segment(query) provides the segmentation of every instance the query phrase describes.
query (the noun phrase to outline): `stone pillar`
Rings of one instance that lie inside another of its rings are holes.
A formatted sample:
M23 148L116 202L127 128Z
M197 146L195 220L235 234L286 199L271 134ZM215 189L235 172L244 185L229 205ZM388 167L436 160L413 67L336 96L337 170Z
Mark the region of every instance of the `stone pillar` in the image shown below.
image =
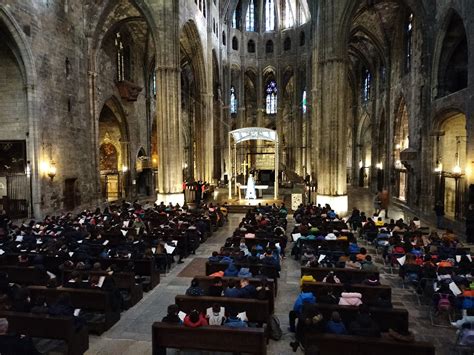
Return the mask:
M202 136L203 141L202 148L202 159L201 163L203 164L200 168L202 172L202 180L212 183L213 179L214 159L214 130L213 107L213 96L212 92L210 93L201 93L201 101L203 105L201 106L202 112L201 120L202 126L200 129L202 133L201 138Z
M158 89L156 97L157 103L156 118L157 122L158 172L158 186L157 203L168 202L184 204L184 195L182 191L183 171L183 143L180 124L181 94L180 64L179 57L179 1L165 0L155 5L159 14L158 33L158 40L161 44L157 47L157 53L156 84Z
M346 213L348 209L348 204L346 180L347 172L347 136L348 132L347 123L346 94L347 76L346 45L340 35L343 31L339 28L344 8L344 1L322 0L319 3L317 42L318 50L314 71L317 72L316 84L318 88L317 97L318 107L313 114L315 119L316 127L316 146L315 157L317 161L317 203L323 204L329 203L336 212L342 214Z

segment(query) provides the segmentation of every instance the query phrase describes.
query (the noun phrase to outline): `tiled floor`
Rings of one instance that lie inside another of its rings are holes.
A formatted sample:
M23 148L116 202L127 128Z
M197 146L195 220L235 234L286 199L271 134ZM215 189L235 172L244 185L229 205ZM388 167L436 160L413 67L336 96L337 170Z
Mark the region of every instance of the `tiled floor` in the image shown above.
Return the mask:
M240 221L242 215L230 215L228 224L215 233L207 242L201 245L196 254L187 259L184 264L175 266L168 275L162 277L161 282L154 290L146 294L141 302L132 309L123 313L120 321L106 333L99 337L95 336L90 336L90 348L87 355L118 354L151 354L151 326L154 321L160 320L166 313L167 306L174 302L175 295L184 293L192 278L177 277L180 271L195 257L208 257L213 250L218 250ZM400 283L397 276L384 273L382 277L383 283L391 285L393 289L393 298L395 306L407 308L410 313L410 328L415 334L417 340L423 340L431 342L438 348L437 354L448 354L449 348L453 343L455 332L449 328L432 327L427 316L429 309L425 306L418 306L413 291L401 288ZM293 353L288 343L293 340L293 335L287 331L288 323L288 313L299 292L298 287L300 268L299 263L288 257L283 262L275 313L280 320L282 329L284 333L282 340L269 342L268 354L288 354ZM355 206L371 215L373 196L364 189L349 189L349 207ZM396 208L390 208L390 218L398 218L402 216L402 212ZM288 234L293 227L293 219L289 216ZM303 353L298 349L299 354Z

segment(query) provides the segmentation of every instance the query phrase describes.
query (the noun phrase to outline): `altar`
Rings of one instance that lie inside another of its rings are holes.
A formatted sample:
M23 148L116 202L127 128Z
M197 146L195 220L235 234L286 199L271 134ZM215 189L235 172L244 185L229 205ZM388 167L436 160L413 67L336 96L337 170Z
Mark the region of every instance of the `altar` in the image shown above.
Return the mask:
M269 185L256 185L254 186L256 193L256 197L257 199L261 199L263 195L263 190L265 190L269 189ZM242 185L244 184L237 183L238 193L238 197L240 201L242 198L242 193L245 197L245 190L248 188L247 185Z
M246 127L229 132L228 148L230 171L228 171L229 179L228 190L229 196L228 194L229 201L232 200L233 186L234 183L235 189L234 195L238 195L239 202L242 198L242 190L245 190L245 195L248 195L248 185L238 183L237 178L238 172L236 164L237 164L237 144L252 140L260 140L273 142L275 146L274 165L274 199L278 200L278 188L279 154L279 144L278 133L274 130L258 127ZM269 189L269 185L260 184L258 185L254 185L252 180L252 190L255 189L255 196L248 198L255 200L263 195L263 190ZM234 139L233 150L234 154L232 154L232 138ZM247 172L247 163L242 164ZM246 174L244 172L244 180Z

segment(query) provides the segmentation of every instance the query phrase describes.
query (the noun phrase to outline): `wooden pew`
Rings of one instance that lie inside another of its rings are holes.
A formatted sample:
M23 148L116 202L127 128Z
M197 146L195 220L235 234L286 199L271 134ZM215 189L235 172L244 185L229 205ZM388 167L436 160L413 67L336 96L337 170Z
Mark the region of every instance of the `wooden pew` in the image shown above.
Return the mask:
M409 315L407 309L389 308L384 308L370 307L370 312L372 319L378 323L382 331L388 331L390 328L394 330L406 332L409 328ZM350 324L350 323L357 318L358 312L358 307L350 306L345 306L325 304L317 303L317 309L322 313L324 320L329 320L333 311L338 311L347 328Z
M180 325L156 322L152 326L152 343L153 355L166 355L166 348L189 349L207 351L217 351L239 353L249 353L253 354L266 355L266 343L265 332L263 328L253 328L233 329L222 326L208 326L196 328L191 328Z
M16 283L22 285L44 285L48 282L49 278L45 270L40 270L36 268L32 267L26 267L7 265L0 265L0 271L8 273L8 278L9 282Z
M352 292L358 292L362 294L362 303L370 304L376 301L380 295L385 294L391 301L391 287L386 285L376 286L370 286L358 284L352 284ZM320 296L322 291L329 288L332 289L335 294L340 295L344 290L344 284L334 284L318 282L304 282L302 288L303 292L312 292L316 297L316 298Z
M198 280L200 285L204 290L207 295L208 293L208 289L213 283L214 277L206 276L197 276L193 278ZM275 296L275 291L274 283L273 279L267 279L267 286L269 287L270 291L269 299L268 299L270 306L270 312L274 312ZM232 277L225 277L222 279L224 288L229 280L233 279L238 281L242 278ZM260 279L250 278L248 282L252 285L257 286L261 281Z
M435 355L435 348L432 344L425 342L402 342L389 339L381 338L363 337L347 335L319 334L305 333L305 354L310 355L337 355L341 354L348 355L401 355ZM320 350L317 353L316 349Z
M349 246L348 240L338 239L340 240L302 240L298 239L297 243L299 243L300 249L309 248L316 250L320 247L321 250L342 251L346 251Z
M109 293L99 290L86 289L58 288L48 288L41 286L29 286L30 295L34 299L40 296L44 296L48 304L55 302L61 293L66 293L70 296L72 305L76 308L86 311L95 311L104 314L105 321L101 323L94 323L88 322L89 331L94 333L101 334L108 329L120 319L120 310L114 310L112 307L111 301Z
M175 302L183 312L188 313L195 309L205 314L207 309L217 303L221 306L226 308L226 311L232 309L240 313L245 311L250 322L261 323L267 323L270 316L271 315L269 302L251 299L220 297L200 296L195 296L177 295L175 298Z
M368 276L375 274L379 277L379 273L370 272L362 270L351 269L343 268L337 268L301 267L301 276L307 275L311 275L318 281L322 281L324 277L328 275L332 270L338 278L343 282L350 280L353 283L360 283L367 279Z
M78 271L82 278L88 279L89 275L93 275L111 277L114 281L118 289L126 290L130 295L130 304L126 307L129 308L133 306L140 301L143 297L143 290L142 285L135 282L135 274L132 272L114 272L111 274L105 271ZM69 280L72 272L72 270L63 270L62 274L63 286Z
M16 333L39 338L63 340L67 343L67 354L72 355L79 355L84 353L89 347L88 331L86 325L76 330L73 317L53 317L46 315L40 315L29 313L4 311L0 311L0 317L7 318L9 325L9 331Z

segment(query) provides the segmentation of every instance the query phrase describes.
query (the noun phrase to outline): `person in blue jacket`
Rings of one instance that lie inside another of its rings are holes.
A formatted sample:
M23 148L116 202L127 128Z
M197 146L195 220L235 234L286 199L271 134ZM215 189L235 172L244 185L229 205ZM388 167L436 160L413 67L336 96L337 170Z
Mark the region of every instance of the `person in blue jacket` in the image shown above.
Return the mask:
M296 328L295 324L298 317L301 316L304 303L305 304L314 304L316 303L316 299L314 295L310 292L301 292L294 303L293 310L290 311L289 316L289 322L290 326L289 329L291 332L295 332Z

